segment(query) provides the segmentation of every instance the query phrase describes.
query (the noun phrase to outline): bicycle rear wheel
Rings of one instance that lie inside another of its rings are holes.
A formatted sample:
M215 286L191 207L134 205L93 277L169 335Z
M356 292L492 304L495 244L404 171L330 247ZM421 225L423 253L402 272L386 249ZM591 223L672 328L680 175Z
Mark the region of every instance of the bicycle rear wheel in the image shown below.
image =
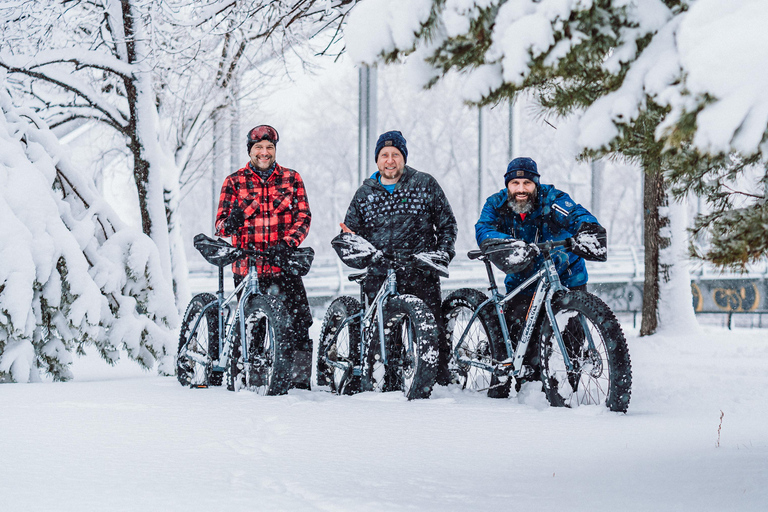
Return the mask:
M455 355L457 345L465 331L474 312L488 297L478 290L465 288L451 292L443 302L442 308L445 320L446 334L451 342L451 360L449 366L453 380L461 384L463 389L480 392L490 391L492 384L492 373L488 371L456 360ZM504 347L501 330L491 304L487 304L473 321L458 350L461 356L472 360L491 365L493 361L506 359L506 355L494 354L494 349ZM493 385L499 382L495 379ZM496 344L493 340L500 340Z
M557 326L566 348L566 352L573 366L571 371L567 370L562 351L549 321L544 321L541 329L540 351L542 379L545 393L551 405L571 407L589 404L603 404L613 411L626 412L630 400L631 388L631 365L627 344L621 328L610 308L594 295L581 291L570 291L560 295L551 302ZM594 349L588 344L591 337Z
M360 318L350 322L341 327L345 320L359 312L362 308L358 300L348 296L342 296L334 300L329 306L322 324L318 346L317 363L317 377L318 385L329 385L332 391L338 394L352 394L360 391L360 375L352 376L352 368L360 363ZM347 370L336 367L327 362L326 357L333 362L340 362L347 366Z
M214 306L208 309L203 313L205 306L216 301L216 297L209 293L201 293L194 296L190 302L185 312L180 331L176 369L177 380L184 386L195 386L222 385L222 374L218 372L212 372L212 362L218 359L219 355L218 334L218 306ZM200 321L190 339L191 330L200 317Z
M289 327L287 322L288 316L283 304L275 297L267 295L257 295L250 298L245 309L245 331L247 355L243 357L240 338L236 335L227 375L227 386L229 390L247 389L262 395L278 395L287 393L291 383L292 353L288 337Z
M401 295L389 299L385 305L384 318L385 343L387 358L386 365L382 362L377 328L372 334L372 339L367 356L366 375L375 391L390 391L401 390L408 399L428 398L435 383L438 360L438 349L437 326L433 315L422 300L412 295Z

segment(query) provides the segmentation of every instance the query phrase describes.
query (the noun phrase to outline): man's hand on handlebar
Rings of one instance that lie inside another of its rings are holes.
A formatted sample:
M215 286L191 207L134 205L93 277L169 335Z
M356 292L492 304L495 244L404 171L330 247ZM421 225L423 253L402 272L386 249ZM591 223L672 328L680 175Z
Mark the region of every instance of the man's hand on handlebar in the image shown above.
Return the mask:
M293 252L293 250L285 240L280 240L277 245L268 248L267 252L270 263L271 264L278 267L285 267L289 259Z
M230 211L229 215L225 221L223 227L223 234L226 236L231 236L244 226L245 216L243 209L238 206L234 206Z
M571 252L587 260L603 262L607 260L607 237L606 230L598 224L585 222L580 225L576 234L570 240L568 248Z

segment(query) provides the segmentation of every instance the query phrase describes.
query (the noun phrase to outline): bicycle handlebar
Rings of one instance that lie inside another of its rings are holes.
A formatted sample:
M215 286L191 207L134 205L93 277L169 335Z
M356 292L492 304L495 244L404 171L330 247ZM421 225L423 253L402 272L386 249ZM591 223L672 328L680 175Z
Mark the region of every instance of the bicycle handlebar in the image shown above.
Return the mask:
M561 246L568 247L572 246L572 237L563 240L540 242L542 243L533 243L540 251L544 253L548 253L555 247ZM479 249L475 250L472 250L467 253L468 258L471 260L477 259L484 255L483 251Z

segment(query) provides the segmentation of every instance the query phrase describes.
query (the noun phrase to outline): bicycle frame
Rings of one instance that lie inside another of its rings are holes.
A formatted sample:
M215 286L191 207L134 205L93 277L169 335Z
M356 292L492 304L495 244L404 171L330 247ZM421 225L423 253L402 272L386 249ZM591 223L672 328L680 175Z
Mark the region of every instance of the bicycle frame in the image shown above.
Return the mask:
M362 282L360 282L361 304L363 304L363 310L344 319L333 337L334 344L342 330L356 320L361 318L359 327L360 335L360 361L355 364L331 360L326 356L326 363L345 372L340 382L345 383L350 375L362 375L362 368L368 354L367 350L370 345L369 340L374 320L378 328L380 355L380 360L384 365L389 364L384 335L384 305L389 298L398 295L397 287L396 268L390 267L387 272L387 276L371 302L371 306L367 306L363 289ZM413 342L413 336L409 336L409 343ZM412 347L408 346L409 352Z
M257 273L253 258L249 257L249 273L225 299L224 290L223 266L218 266L218 289L216 294L217 299L205 305L195 322L186 341L187 345L195 335L200 323L205 317L208 310L214 307L218 307L218 334L219 356L218 361L203 360L198 354L187 352L186 356L201 364L212 363L212 371L224 372L226 368L231 350L231 343L234 337L234 331L236 324L240 329L241 349L244 356L244 361L247 361L247 344L245 340L245 319L244 308L249 297L261 294ZM234 315L229 306L234 302L238 303ZM238 299L238 294L242 291L242 295ZM234 319L238 319L237 325Z
M550 252L554 247L565 245L567 241L552 241L536 244L544 256L544 263L532 276L506 295L499 292L490 262L486 256L480 256L485 265L490 285L491 297L482 302L472 314L454 350L454 357L461 363L477 367L500 376L524 377L527 372L524 368L524 359L543 305L548 320L553 327L553 334L561 350L566 368L572 372L573 365L568 356L567 351L555 318L551 303L556 292L568 290L561 282ZM489 364L464 357L461 352L461 348L469 331L477 320L480 312L488 303L493 303L501 329L508 358L495 364ZM535 282L537 285L521 336L514 350L504 315L503 306ZM579 320L583 327L590 350L595 350L595 345L583 316L579 315Z

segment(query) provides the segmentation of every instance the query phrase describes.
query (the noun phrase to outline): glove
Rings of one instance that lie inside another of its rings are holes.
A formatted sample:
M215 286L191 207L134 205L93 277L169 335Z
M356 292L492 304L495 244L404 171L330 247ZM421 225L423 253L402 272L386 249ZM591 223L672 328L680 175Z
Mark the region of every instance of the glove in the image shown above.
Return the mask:
M570 240L568 248L572 253L587 260L603 262L607 260L607 236L606 231L603 227L595 223L585 222L580 225L576 234Z
M293 253L293 248L291 248L285 240L280 240L277 245L268 248L268 258L271 265L282 268L287 266L289 259Z
M243 209L238 206L234 206L230 211L229 217L225 220L223 227L223 235L230 236L235 233L244 226L245 219L245 215Z
M448 265L450 262L450 258L447 252L439 250L437 251L429 251L415 254L414 257L426 265L429 269L434 271L444 277L448 277Z
M513 239L495 239L491 238L483 241L480 245L481 249L494 265L507 274L523 272L530 267L536 257L540 252L537 246L533 244L529 244L521 240Z

